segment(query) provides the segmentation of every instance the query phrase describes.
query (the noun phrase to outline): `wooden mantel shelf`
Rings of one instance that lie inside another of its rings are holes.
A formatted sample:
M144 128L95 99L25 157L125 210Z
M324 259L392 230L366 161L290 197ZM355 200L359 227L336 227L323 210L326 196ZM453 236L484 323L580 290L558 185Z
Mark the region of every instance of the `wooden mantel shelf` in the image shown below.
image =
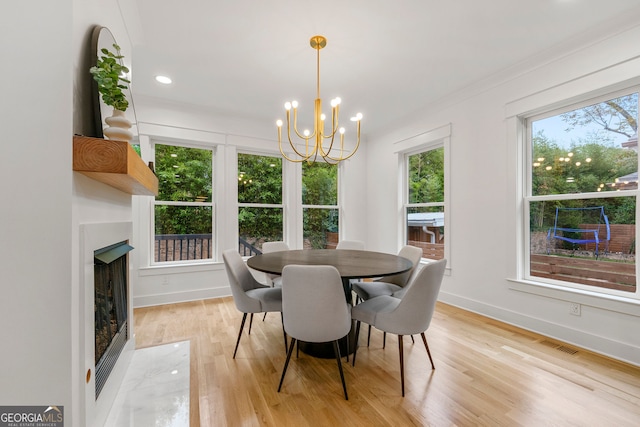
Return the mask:
M158 195L158 180L156 176L133 149L128 142L73 135L73 170L132 195Z

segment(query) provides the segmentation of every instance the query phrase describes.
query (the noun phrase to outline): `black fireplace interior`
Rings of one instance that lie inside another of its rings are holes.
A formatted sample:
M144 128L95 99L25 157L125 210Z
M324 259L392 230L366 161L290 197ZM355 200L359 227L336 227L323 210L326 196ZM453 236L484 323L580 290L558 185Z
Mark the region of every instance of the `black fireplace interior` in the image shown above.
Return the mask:
M95 325L95 366L96 400L99 395L120 353L124 347L128 338L127 318L128 314L127 282L128 278L128 252L133 249L127 242L120 242L104 248L94 251L94 303Z

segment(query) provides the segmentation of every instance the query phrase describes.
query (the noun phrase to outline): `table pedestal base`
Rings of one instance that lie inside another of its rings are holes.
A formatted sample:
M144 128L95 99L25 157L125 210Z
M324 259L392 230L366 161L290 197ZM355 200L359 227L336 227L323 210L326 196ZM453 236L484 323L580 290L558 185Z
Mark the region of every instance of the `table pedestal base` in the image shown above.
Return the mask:
M332 342L316 343L298 341L299 349L303 352L309 355L320 358L333 359L335 356ZM344 357L354 352L356 347L354 322L352 322L352 327L348 335L338 340L339 347L341 356ZM347 341L348 343L348 352L347 349Z

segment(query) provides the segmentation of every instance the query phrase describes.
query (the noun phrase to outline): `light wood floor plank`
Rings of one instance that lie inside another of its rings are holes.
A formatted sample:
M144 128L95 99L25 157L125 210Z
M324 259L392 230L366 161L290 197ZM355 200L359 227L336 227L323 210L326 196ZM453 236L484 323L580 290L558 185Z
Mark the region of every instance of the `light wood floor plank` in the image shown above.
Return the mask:
M297 360L293 354L280 394L277 389L286 356L279 314L271 313L263 323L261 315L255 315L250 336L245 328L235 361L232 356L242 315L235 308L232 298L217 299L135 309L134 314L137 347L141 348L184 340L191 341L191 426L435 426L640 426L640 368L617 361L438 302L431 327L426 334L436 367L433 372L419 335L414 345L408 337L404 340L406 396L401 398L397 338L389 334L383 350L381 332L373 329L370 348L366 346L366 324L362 328L356 366L352 367L343 357L343 367L350 400L345 401L335 360L314 358L301 352Z

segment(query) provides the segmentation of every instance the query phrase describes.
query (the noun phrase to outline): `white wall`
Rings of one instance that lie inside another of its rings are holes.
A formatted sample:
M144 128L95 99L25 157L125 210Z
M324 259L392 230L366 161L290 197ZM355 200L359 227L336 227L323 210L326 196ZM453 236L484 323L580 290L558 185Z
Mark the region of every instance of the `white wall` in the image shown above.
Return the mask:
M600 298L580 293L542 289L510 280L517 278L518 257L517 219L521 212L518 207L517 145L514 114L521 114L608 87L633 78L638 80L640 27L634 27L569 53L564 52L554 57L539 58L525 69L515 70L500 81L491 81L454 96L411 117L386 134L371 141L367 159L368 211L378 213L369 217L369 226L381 232L370 235L369 248L392 252L398 237L396 228L386 226L395 220L398 206L388 202L397 199L399 185L377 171L395 169L398 160L393 153L393 143L451 123L451 172L450 221L447 225L453 267L445 278L441 294L443 301L635 364L640 366L640 336L637 332L640 314L640 305L627 301ZM569 305L571 301L583 304L581 317L569 315Z
M2 197L0 213L0 334L0 401L2 405L63 405L68 420L72 409L72 266L70 255L72 250L71 209L72 61L72 0L49 1L40 0L33 2L14 2L3 4L0 16L0 54L3 63L0 73L0 125L2 129L1 144L0 193Z

